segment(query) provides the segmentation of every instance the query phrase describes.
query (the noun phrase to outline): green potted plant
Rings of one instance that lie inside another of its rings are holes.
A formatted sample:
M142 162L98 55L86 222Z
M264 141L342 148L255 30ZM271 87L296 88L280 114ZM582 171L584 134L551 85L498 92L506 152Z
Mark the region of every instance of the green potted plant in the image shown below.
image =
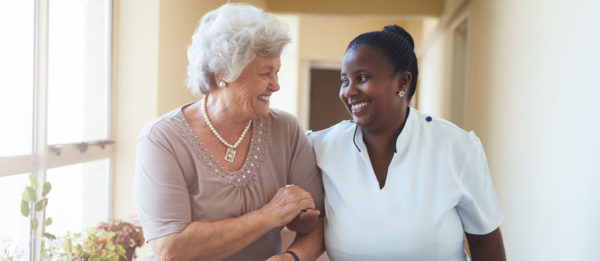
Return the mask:
M58 238L50 233L45 232L45 226L52 224L52 219L45 216L48 200L47 196L51 189L51 185L48 181L44 183L40 194L37 193L38 187L38 180L33 176L29 176L30 185L25 188L21 204L21 212L23 216L30 219L31 227L31 239L34 240L35 232L38 226L41 226L43 238L42 239L42 251L41 260L114 261L129 261L135 258L135 249L145 243L141 226L136 221L132 222L119 221L109 222L102 222L97 226L88 230L87 233L69 233ZM6 248L0 252L0 257L11 260L15 257L19 257L18 253L10 249ZM41 212L41 222L38 218L37 212Z
M54 253L50 259L53 260L57 257L59 260L104 261L132 261L135 257L135 252L136 248L144 244L144 239L141 227L134 222L115 221L111 223L106 222L102 222L97 226L88 230L86 235L81 233L69 234L60 238L61 246L54 246Z
M136 222L131 223L122 221L118 221L110 223L103 222L95 229L99 230L103 230L109 232L114 232L113 239L114 243L121 247L125 250L125 255L123 260L131 261L135 256L135 251L137 247L143 246L145 240L143 234L141 226Z
M45 227L52 224L52 218L46 216L46 208L48 204L48 200L47 196L51 189L51 185L49 182L45 182L42 187L42 190L40 194L37 193L38 189L38 181L36 177L32 175L29 176L30 185L26 186L22 195L21 208L21 214L30 220L30 239L32 243L35 239L35 232L39 225L41 226L42 234L42 249L44 249L44 244L46 240L52 240L57 238L49 233L45 232ZM41 222L37 216L37 212L41 212Z

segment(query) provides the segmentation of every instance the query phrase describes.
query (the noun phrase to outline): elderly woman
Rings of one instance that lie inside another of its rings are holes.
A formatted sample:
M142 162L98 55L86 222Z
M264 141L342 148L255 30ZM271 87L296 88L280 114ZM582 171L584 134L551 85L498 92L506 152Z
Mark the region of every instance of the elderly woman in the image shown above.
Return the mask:
M409 33L397 26L387 26L382 31L365 33L356 37L349 45L343 59L339 97L352 116L353 121L344 121L328 129L310 134L318 165L322 169L326 215L325 242L328 255L334 260L361 260L462 261L469 260L464 250L463 236L466 232L472 260L506 260L499 226L503 218L490 176L482 144L473 132L469 133L444 120L428 116L408 106L416 88L418 69L413 40Z
M150 260L314 260L322 250L322 220L319 216L323 198L323 188L312 150L302 130L292 115L269 108L269 98L280 88L277 75L280 67L280 55L283 48L290 40L286 26L273 15L251 6L227 4L204 15L194 34L188 52L189 63L187 84L193 93L204 95L196 102L185 105L151 122L142 130L137 142L137 162L134 185L135 205L147 240L151 248ZM280 232L284 225L297 232L295 240L286 252L282 254Z

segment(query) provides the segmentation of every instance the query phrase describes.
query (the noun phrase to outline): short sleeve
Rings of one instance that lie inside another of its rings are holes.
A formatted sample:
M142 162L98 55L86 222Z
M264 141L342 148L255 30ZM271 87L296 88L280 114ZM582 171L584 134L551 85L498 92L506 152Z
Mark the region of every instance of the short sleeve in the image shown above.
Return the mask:
M144 136L139 138L136 147L136 168L133 189L134 203L147 241L181 231L191 222L191 208L189 194L183 174L176 159L168 147L163 145L149 137Z
M324 192L319 168L317 167L314 153L306 135L294 119L294 122L291 135L292 147L293 148L291 162L289 169L288 183L291 184L298 185L302 188L310 193L315 203L315 207L324 215Z
M504 218L492 182L485 154L481 143L474 133L470 133L472 142L471 147L466 155L463 167L459 177L459 181L462 188L463 194L457 206L457 210L463 224L465 233L481 235L490 233L500 226Z

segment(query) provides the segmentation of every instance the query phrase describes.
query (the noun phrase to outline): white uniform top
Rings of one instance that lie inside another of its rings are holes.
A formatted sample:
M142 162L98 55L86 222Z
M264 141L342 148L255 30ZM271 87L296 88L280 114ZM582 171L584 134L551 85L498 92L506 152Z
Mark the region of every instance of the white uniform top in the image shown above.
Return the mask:
M463 232L474 234L487 234L498 228L504 218L495 193L482 145L474 132L468 133L444 120L431 118L410 107L408 119L396 142L396 151L390 164L385 186L381 189L374 173L360 129L351 121L343 121L325 130L312 133L309 138L312 142L318 165L322 171L325 199L326 222L325 227L325 242L328 255L334 260L426 260L463 261L469 259L464 251Z

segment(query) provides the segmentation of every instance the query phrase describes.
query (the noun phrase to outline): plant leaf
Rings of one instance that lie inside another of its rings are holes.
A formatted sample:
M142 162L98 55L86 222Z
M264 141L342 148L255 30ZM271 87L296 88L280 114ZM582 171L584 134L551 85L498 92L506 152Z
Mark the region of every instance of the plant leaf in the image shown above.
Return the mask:
M48 217L45 222L45 225L48 226L52 224L53 222L52 218Z
M35 204L35 211L41 211L43 208L44 201L43 199L38 201Z
M44 197L50 192L51 188L51 184L49 182L45 182L43 186L42 196Z
M24 191L23 194L23 200L27 202L35 202L36 200L36 195L35 191L32 187L28 186L27 186Z
M22 200L21 205L21 213L24 217L28 217L30 213L30 210L29 205L26 201Z
M29 175L29 178L30 182L35 190L36 188L37 190L38 184L38 182L36 177L32 175Z
M70 238L68 238L64 241L63 246L63 247L66 253L71 253L72 242Z
M49 239L54 240L56 239L56 236L52 234L46 232L43 236Z
M32 219L31 222L32 229L36 229L38 224L38 221L34 219Z

